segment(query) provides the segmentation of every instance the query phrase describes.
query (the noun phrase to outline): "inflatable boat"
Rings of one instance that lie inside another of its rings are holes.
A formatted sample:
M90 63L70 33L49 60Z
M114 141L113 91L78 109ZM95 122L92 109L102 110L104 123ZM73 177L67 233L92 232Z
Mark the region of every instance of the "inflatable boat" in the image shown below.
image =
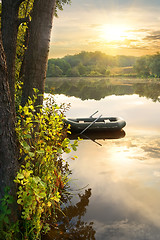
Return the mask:
M69 118L65 120L66 125L70 125L71 131L76 132L83 133L86 131L118 131L125 127L126 123L122 118L118 117L104 117L100 116L97 118L90 117L88 118Z

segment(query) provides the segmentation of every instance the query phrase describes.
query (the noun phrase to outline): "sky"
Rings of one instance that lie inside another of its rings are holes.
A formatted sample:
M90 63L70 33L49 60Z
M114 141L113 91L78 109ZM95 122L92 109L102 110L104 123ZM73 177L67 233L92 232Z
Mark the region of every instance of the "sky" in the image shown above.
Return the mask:
M118 55L141 56L150 54L154 54L160 51L160 0L93 0L72 0L71 5L65 5L63 11L58 11L59 18L54 18L50 45L49 58L60 58L67 55L73 55L83 51L87 51L91 52L98 51L104 52L108 55Z

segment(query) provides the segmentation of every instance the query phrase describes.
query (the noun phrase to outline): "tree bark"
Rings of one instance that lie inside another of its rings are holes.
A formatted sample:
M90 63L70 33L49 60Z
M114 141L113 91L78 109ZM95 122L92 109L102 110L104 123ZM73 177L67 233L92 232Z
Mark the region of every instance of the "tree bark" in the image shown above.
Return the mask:
M11 97L12 101L12 105L14 106L15 83L15 66L16 46L18 29L18 12L20 4L25 0L2 0L2 39L3 45L5 52L7 65L8 73L8 79Z
M39 94L44 94L44 88L46 73L47 64L49 48L50 36L52 26L52 22L56 4L56 0L50 0L46 1L42 0L35 0L33 8L32 19L30 26L29 41L27 50L25 58L24 81L22 93L22 105L24 106L27 101L29 96L32 97L34 93L32 88L36 88L39 90ZM44 97L40 96L36 104L38 105L42 105Z
M11 103L11 99L10 94L9 87L7 79L7 71L5 58L3 49L2 44L1 35L0 37L0 199L3 197L4 193L4 189L6 186L10 187L11 191L10 192L12 195L16 197L16 187L14 182L13 181L16 175L19 166L18 161L18 152L16 143L15 124L14 126L15 121L13 111L13 107ZM13 209L14 213L14 217L16 218L17 213L17 209L15 205Z

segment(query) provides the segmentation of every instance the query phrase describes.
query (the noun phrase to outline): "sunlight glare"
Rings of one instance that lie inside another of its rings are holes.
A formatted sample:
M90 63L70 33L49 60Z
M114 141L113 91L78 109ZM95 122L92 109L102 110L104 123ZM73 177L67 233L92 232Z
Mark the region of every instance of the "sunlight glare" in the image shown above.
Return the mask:
M128 30L126 26L122 25L114 24L108 24L106 25L102 25L100 29L100 37L105 40L110 41L122 41L127 38L127 30Z

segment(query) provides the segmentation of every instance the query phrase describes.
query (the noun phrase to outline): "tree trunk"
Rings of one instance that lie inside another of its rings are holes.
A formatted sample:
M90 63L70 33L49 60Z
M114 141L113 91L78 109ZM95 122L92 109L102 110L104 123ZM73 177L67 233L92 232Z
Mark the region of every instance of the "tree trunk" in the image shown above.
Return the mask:
M15 66L16 46L18 29L18 15L19 5L25 0L2 0L2 39L3 45L5 52L7 65L8 73L8 79L11 97L13 106L14 106L15 83Z
M33 8L32 19L30 26L29 40L28 47L25 58L24 81L22 93L22 105L24 106L29 96L32 97L33 95L33 88L37 88L39 90L39 94L44 94L44 87L46 74L46 70L48 57L50 37L51 30L52 26L52 22L55 9L56 0L50 0L46 1L42 0L35 0ZM43 100L42 96L38 98L37 104L42 106Z
M16 187L14 182L13 181L16 175L16 173L18 169L18 154L16 142L16 138L14 122L15 121L13 111L13 107L11 103L11 99L10 94L9 87L7 79L7 71L4 53L2 45L2 41L0 36L0 197L1 199L4 194L4 189L6 186L10 187L11 191L10 192L12 195L16 197ZM16 219L17 212L17 209L15 205L14 206L13 211L13 215Z

